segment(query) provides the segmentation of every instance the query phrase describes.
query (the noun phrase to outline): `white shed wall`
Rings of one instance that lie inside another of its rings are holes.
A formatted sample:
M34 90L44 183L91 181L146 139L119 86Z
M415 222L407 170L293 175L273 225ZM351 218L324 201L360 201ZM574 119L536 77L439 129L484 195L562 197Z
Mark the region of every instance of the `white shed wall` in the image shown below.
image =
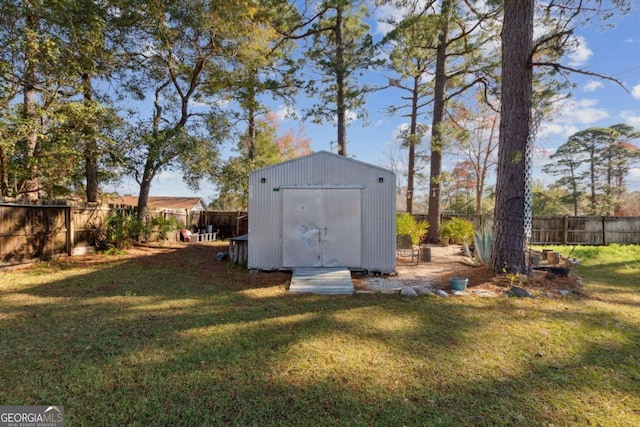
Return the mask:
M395 245L395 174L389 170L324 151L320 151L313 154L254 171L249 176L249 242L248 269L271 270L284 269L283 259L282 188L361 188L361 269L392 274L396 268Z

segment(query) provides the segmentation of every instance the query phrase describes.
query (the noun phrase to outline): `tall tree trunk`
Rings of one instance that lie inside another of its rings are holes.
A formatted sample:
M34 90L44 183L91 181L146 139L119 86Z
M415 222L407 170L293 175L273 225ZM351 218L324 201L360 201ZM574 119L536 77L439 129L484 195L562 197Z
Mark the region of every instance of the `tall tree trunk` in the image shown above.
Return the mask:
M0 197L5 197L9 196L8 164L8 158L5 150L0 146Z
M409 145L408 160L407 190L406 199L406 212L412 213L413 204L415 173L415 156L416 146L419 142L417 132L418 109L419 87L419 79L414 77L414 84L412 98L410 132L408 140Z
M148 202L151 185L152 181L155 176L155 168L151 160L152 159L148 159L145 165L142 178L140 181L140 186L137 209L137 217L139 220L143 220L147 217L148 209ZM138 238L141 236L137 236Z
M345 93L345 65L342 26L342 8L337 6L336 11L335 38L336 42L336 67L337 71L336 75L337 93L336 105L337 109L337 145L338 155L347 156L346 139L346 116Z
M596 188L596 160L594 150L590 154L590 194L591 212L592 216L596 214L597 199Z
M93 120L87 128L87 133L84 135L85 139L84 152L85 168L86 190L86 198L87 202L96 202L98 197L99 182L98 181L98 149L96 139L98 131L98 124ZM91 76L86 73L82 75L83 95L85 103L90 107L92 100L92 95Z
M533 75L530 60L532 51L533 37L534 0L505 0L504 5L504 21L501 38L502 44L501 116L497 173L496 201L494 216L494 246L491 258L491 264L495 274L504 270L514 273L525 273L527 269L525 251L526 240L524 224L525 212L525 152L531 119L532 80Z
M247 130L246 155L249 161L253 161L256 156L257 132L256 124L257 106L255 87L259 84L255 79L255 73L252 77L252 83L248 84L246 89L247 89L246 105L248 126Z
M489 169L490 156L492 155L494 148L493 143L497 129L496 128L498 118L496 115L492 120L490 132L487 143L486 151L478 150L479 154L478 161L479 166L477 172L477 179L478 185L476 193L476 214L482 214L483 198L485 184ZM481 156L483 160L479 160Z
M475 205L475 212L478 216L482 214L482 197L484 190L484 185L486 176L483 172L482 174L477 180L476 192Z
M440 199L442 160L442 132L441 128L443 120L445 108L445 92L447 80L446 69L446 62L449 12L451 8L451 0L443 0L441 9L442 21L438 38L438 43L436 55L436 63L434 93L432 126L429 194L428 217L429 227L426 238L427 242L432 243L439 243L440 216Z
M246 155L248 160L253 161L256 155L256 117L255 108L251 105L247 107L248 120L247 151Z
M27 45L24 51L23 106L23 114L27 128L25 139L25 157L27 160L27 176L22 185L21 191L27 200L35 201L39 199L39 188L40 184L39 173L36 158L38 143L38 128L39 124L38 115L37 76L36 65L37 61L34 57L38 49L38 43L37 36L39 29L39 17L29 0L23 0L23 4L25 15L25 28L27 32Z

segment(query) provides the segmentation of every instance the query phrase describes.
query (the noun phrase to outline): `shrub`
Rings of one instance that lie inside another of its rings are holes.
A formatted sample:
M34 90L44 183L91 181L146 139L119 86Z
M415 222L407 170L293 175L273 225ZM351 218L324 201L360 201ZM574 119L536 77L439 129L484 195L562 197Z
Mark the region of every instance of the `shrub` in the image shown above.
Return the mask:
M132 241L137 241L141 235L146 235L148 232L145 222L140 220L131 212L127 213L115 210L109 212L105 221L106 233L106 242L107 246L121 249L126 248L131 246Z
M421 221L417 221L413 215L407 212L403 212L396 215L396 234L406 234L410 235L413 243L415 244L419 242L421 238L427 231L429 227L429 223L425 220Z
M158 240L162 241L167 240L170 232L175 230L179 227L176 221L173 217L168 218L168 219L163 216L157 216L152 219L151 224L153 228L157 233Z
M460 218L454 218L442 222L440 229L440 238L447 237L450 243L455 244L468 244L473 240L474 232L473 223L467 220Z

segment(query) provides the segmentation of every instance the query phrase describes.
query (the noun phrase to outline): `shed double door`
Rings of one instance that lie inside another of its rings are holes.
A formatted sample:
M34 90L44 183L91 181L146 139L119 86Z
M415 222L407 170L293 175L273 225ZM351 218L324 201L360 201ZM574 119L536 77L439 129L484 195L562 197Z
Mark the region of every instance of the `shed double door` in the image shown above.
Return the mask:
M317 188L315 189L283 189L283 266L288 267L348 267L357 268L361 266L361 190L353 188Z

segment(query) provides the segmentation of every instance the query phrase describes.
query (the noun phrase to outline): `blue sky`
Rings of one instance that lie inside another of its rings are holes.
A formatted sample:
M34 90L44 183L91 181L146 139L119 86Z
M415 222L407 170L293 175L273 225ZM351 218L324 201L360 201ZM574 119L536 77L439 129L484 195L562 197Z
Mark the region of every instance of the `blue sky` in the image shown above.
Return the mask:
M634 11L624 16L616 16L609 21L615 26L607 31L596 28L580 28L576 33L581 45L563 62L568 65L616 78L626 86L628 93L613 82L583 75L573 75L570 80L575 84L571 98L558 104L557 114L543 121L538 135L535 161L537 166L535 178L550 184L554 179L541 173L539 167L548 161L548 156L573 133L594 126L606 127L616 123L625 122L640 130L640 12L638 5L634 0ZM387 91L370 94L366 101L369 118L367 125L355 119L348 128L348 154L359 160L389 168L388 153L396 151L399 143L396 137L399 128L407 123L407 118L386 116L383 111L386 106L399 102L397 93ZM188 190L181 180L179 172L165 172L155 179L150 195L181 196L197 195L209 200L214 199L215 187L208 183L203 183L201 190L195 193ZM330 142L336 140L336 127L330 123L321 126L306 122L304 128L314 151L335 149ZM635 168L628 178L628 187L633 190L640 190L640 168ZM138 193L137 184L125 183L117 189L121 193ZM281 129L298 130L299 123L293 120L283 120ZM455 161L452 157L445 157L443 168L450 169ZM302 94L295 110L300 111L308 101ZM285 106L276 103L271 106L275 112L284 113ZM375 37L380 37L383 31L381 27L374 24ZM367 77L373 80L382 78L381 73L372 73ZM430 124L431 118L427 116L421 119Z

